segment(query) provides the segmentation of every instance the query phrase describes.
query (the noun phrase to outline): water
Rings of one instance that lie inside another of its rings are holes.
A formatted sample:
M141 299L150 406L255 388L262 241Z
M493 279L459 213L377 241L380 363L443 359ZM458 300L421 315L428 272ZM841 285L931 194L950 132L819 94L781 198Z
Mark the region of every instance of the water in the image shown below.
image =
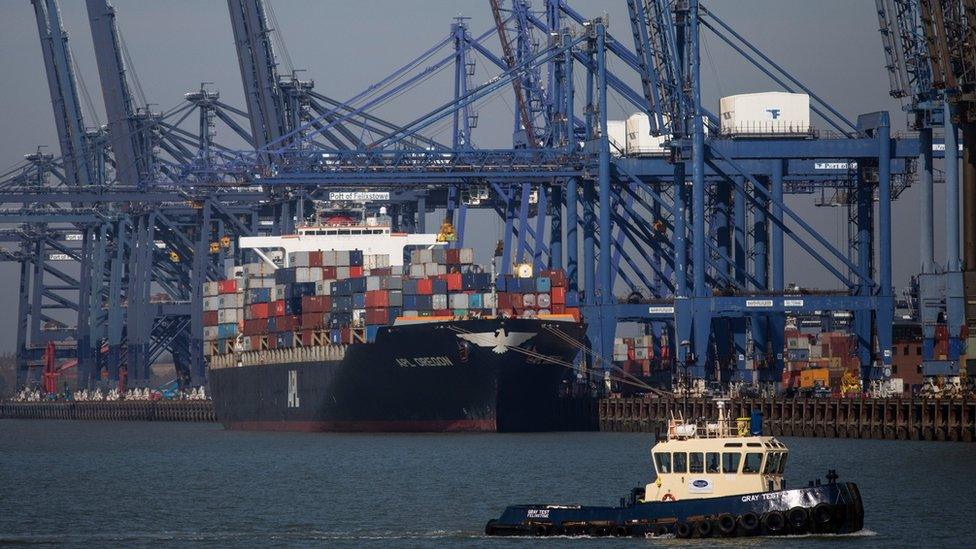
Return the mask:
M0 420L0 544L150 547L193 545L207 547L245 546L300 547L316 546L405 547L457 546L512 547L540 543L545 547L648 546L781 546L818 547L970 546L976 446L966 444L818 439L784 439L792 451L787 480L797 487L833 468L860 486L866 510L866 532L850 536L806 537L696 541L551 538L540 540L485 538L482 527L509 503L564 502L611 504L648 479L650 435L610 433L383 435L228 432L213 424L72 422Z

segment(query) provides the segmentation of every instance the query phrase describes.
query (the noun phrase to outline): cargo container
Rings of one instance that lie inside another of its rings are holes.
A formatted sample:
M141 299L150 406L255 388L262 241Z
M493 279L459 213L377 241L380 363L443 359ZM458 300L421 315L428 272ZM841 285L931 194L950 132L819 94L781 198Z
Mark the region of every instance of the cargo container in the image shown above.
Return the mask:
M762 92L721 97L720 106L721 134L728 136L767 135L805 135L811 133L809 96L805 94L780 92Z

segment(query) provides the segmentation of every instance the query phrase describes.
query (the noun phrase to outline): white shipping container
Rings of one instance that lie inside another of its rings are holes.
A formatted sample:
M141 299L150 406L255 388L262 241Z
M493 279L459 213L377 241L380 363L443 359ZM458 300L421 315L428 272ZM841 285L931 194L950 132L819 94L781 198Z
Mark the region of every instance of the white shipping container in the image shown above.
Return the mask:
M613 156L620 156L626 153L627 125L627 121L621 120L609 120L607 123L607 131L610 144L610 151Z
M243 298L242 294L234 293L236 294L226 294L218 296L219 304L219 309L240 308L243 304Z
M431 250L432 258L432 262L440 264L446 264L446 247L438 247Z
M551 314L551 310L546 308L542 308L538 310L538 315L549 315Z
M448 309L448 300L446 294L434 294L432 297L432 308L436 310L441 309Z
M205 282L203 286L203 295L206 297L217 296L219 293L219 287L218 282L214 281L209 282Z
M402 265L392 265L390 266L391 272L391 274L396 275L403 275L404 273L405 267Z
M220 300L219 296L212 296L210 297L204 297L203 302L203 311L217 311L220 307Z
M434 276L438 274L438 269L439 265L436 263L424 263L424 276Z
M289 255L289 262L290 266L295 267L310 267L310 252L306 251L290 252Z
M635 347L635 360L645 360L649 359L649 352L648 348L644 347Z
M669 153L668 149L664 147L664 142L670 137L665 135L657 136L650 135L650 123L647 113L635 113L626 120L626 132L625 151L627 156L643 156L664 155Z
M341 280L350 278L350 266L336 266L336 276L338 280Z
M403 317L418 317L419 315L419 311L415 310L405 310L401 313Z
M322 269L318 267L298 267L296 270L296 282L300 283L317 282L323 279Z
M469 265L474 263L474 250L471 248L461 248L459 251L459 262L463 265Z
M316 295L331 295L331 281L324 280L316 282Z
M489 309L495 306L495 295L490 292L483 294L482 299L484 309Z
M465 309L469 308L469 298L467 294L460 293L462 294L455 293L450 295L450 309Z
M411 254L412 259L410 263L417 264L429 263L433 262L433 255L431 249L423 248L423 249L414 250ZM416 252L416 257L414 257L414 252Z
M276 285L272 290L271 294L272 301L283 300L287 295L286 287L283 285Z
M377 276L368 276L366 280L366 291L373 291L382 289L381 277Z
M423 278L425 275L425 271L424 264L411 264L410 269L409 276L412 278Z
M808 134L810 130L810 113L809 96L805 94L778 92L763 92L761 93L740 94L720 98L720 110L721 134L728 135L771 134Z
M336 266L350 266L350 253L347 249L342 251L336 251Z
M218 311L218 323L222 324L237 323L239 318L239 313L240 309L233 308L235 309L222 309Z
M268 277L264 278L252 278L247 280L247 288L274 288L276 284L276 280L272 277Z
M546 308L550 307L551 303L551 298L549 294L541 293L536 296L536 303L538 307L542 308Z
M337 256L336 251L332 250L322 251L322 260L323 266L337 266Z
M523 294L523 306L528 307L536 307L536 294Z
M904 393L905 387L903 378L890 378L888 382L889 388L890 393L895 396L898 396Z
M628 351L628 346L623 343L614 343L614 355L622 354L626 358Z
M216 341L218 334L218 328L215 326L205 326L203 329L203 336L205 341Z
M436 274L439 275L443 275L448 274L448 270L447 265L442 264L438 264L440 265L437 265L437 270Z

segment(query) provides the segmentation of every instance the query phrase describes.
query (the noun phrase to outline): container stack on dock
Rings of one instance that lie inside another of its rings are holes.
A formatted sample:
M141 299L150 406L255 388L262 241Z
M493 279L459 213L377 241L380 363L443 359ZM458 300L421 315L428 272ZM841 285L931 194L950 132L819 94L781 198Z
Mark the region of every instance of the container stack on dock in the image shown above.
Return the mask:
M625 371L633 375L647 377L651 376L654 363L661 364L666 362L668 347L664 346L660 356L655 356L653 335L643 335L638 337L628 338L615 338L613 357L614 362L619 364Z
M534 318L547 315L569 315L578 321L580 317L578 293L567 289L565 273L561 270L543 271L536 276L523 278L507 275L498 277L493 294L491 274L475 263L473 250L468 248L412 249L407 266L394 266L386 254L364 254L361 250L293 252L288 255L287 267L276 267L266 262L246 264L234 279L206 283L204 300L205 355L210 356L245 351L257 351L373 341L380 327L394 324L399 317L407 321L468 319L492 316L493 308L500 317Z

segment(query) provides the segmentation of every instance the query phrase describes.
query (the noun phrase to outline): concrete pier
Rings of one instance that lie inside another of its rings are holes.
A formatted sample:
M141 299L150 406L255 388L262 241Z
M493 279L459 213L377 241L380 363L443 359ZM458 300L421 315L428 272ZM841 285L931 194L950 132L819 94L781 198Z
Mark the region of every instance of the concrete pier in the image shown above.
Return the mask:
M0 419L46 419L69 420L138 421L215 422L212 400L185 401L161 401L101 401L69 402L0 402Z
M801 399L735 399L727 402L728 417L748 417L753 409L763 413L764 432L776 436L789 436L902 440L928 440L973 442L976 438L976 401L968 400L868 399L835 398ZM714 400L699 398L610 398L599 401L599 426L601 431L620 432L665 432L670 414L682 414L687 419L717 418L717 408Z

